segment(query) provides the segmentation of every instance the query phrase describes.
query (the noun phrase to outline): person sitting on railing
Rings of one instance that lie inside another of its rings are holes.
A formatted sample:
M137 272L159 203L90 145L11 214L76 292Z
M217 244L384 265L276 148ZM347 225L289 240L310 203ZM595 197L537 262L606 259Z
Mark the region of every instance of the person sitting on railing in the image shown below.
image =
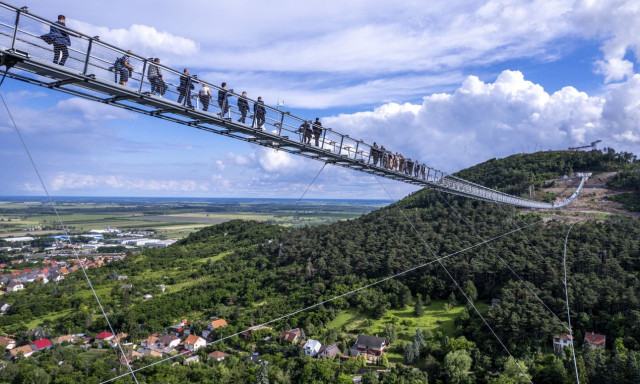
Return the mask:
M208 87L205 83L202 83L202 87L200 91L199 92L199 99L202 104L203 108L203 112L208 110L209 103L213 100L212 95L209 88Z
M371 148L371 154L370 152L373 161L373 165L376 166L377 166L378 161L379 157L379 151L378 146L376 142L374 142Z
M161 63L159 58L155 58L151 64L150 62L147 76L149 80L151 87L151 94L154 95L159 94L161 97L165 92L165 86L161 70L157 64Z
M314 123L313 124L313 133L315 144L315 146L319 146L319 142L320 134L321 136L323 130L322 125L318 117L316 117L316 119Z
M55 64L64 65L69 55L67 47L71 45L69 34L63 30L52 25L48 34L42 35L41 37L45 42L54 46L54 50L53 63ZM66 17L63 15L59 15L57 21L53 23L66 27Z
M254 103L254 112L257 128L261 129L263 126L265 122L266 118L266 110L261 96L259 96L257 100L258 101Z
M117 76L119 72L120 78L119 84L125 86L127 82L133 71L133 67L129 63L130 58L131 50L128 50L123 56L117 59L114 64L115 75L115 79L117 82Z
M227 114L230 108L228 99L230 95L229 93L234 91L232 90L227 90L226 87L227 86L226 82L222 82L221 84L221 88L218 92L218 103L221 110L221 113L217 114L221 117L225 117Z
M242 93L242 97L238 98L237 106L241 114L241 116L239 120L238 118L238 122L245 123L245 119L247 114L250 109L248 101L246 97L247 97L247 93L248 92L244 91Z
M177 89L179 93L179 96L177 101L180 105L186 97L186 103L188 108L193 108L191 101L191 91L195 88L190 75L189 74L189 70L185 67L184 74L180 78L180 83Z

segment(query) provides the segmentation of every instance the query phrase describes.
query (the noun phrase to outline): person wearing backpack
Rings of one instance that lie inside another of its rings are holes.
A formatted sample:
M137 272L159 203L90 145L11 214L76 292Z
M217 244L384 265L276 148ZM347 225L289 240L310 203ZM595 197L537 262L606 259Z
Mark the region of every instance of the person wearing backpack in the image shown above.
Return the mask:
M69 56L68 48L71 44L70 38L68 33L61 29L52 25L49 32L41 37L47 44L53 44L54 50L53 63L63 66ZM66 17L63 15L59 15L58 20L54 23L63 27L66 27Z
M119 84L125 86L134 68L129 63L130 58L129 55L133 52L129 49L126 54L116 60L114 64L115 76L117 82L117 78L118 72L120 75L120 79Z

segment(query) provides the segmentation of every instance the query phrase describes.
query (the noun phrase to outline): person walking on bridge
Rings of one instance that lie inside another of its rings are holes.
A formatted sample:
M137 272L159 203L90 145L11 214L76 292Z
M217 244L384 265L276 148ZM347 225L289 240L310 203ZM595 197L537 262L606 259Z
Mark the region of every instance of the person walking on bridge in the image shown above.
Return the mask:
M220 117L224 118L227 114L229 110L229 92L226 88L227 85L225 81L221 83L221 88L218 92L218 103L221 110ZM231 92L233 91L232 89Z
M376 142L374 142L371 148L370 153L373 160L373 165L376 166L377 166L378 161L379 157L379 151L378 146Z
M49 33L41 36L42 39L49 44L53 44L54 50L53 63L63 66L65 63L69 55L67 47L71 45L69 34L64 29L66 26L66 17L63 15L59 15L57 21L53 23L63 27L63 30L53 25L50 28Z
M158 65L160 62L160 58L155 58L149 66L147 77L151 86L151 94L154 95L159 94L160 96L164 94L164 83L162 74L161 70Z
M203 81L201 90L199 92L199 99L202 104L203 108L203 112L208 110L209 103L213 100L212 95L209 88L206 83L205 84Z
M238 118L238 122L245 123L245 119L247 114L250 109L249 104L247 98L247 93L248 92L244 91L242 93L242 97L238 98L237 106L241 114L241 116L239 120Z
M254 112L257 128L261 129L265 123L266 117L266 110L261 96L259 96L257 100L258 101L254 103Z
M313 124L313 133L315 144L315 146L319 147L319 142L320 134L321 136L323 130L322 125L318 117L316 117L316 119L314 123Z
M180 77L180 83L177 89L179 93L179 96L177 102L181 105L184 98L185 99L187 107L193 108L191 100L191 91L195 88L188 70L186 67L183 72L185 74Z

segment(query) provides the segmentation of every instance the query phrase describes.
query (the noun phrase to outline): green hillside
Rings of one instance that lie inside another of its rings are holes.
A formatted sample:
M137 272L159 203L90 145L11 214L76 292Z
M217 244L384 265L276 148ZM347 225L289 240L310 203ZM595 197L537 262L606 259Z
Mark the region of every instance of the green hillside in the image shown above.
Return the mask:
M89 273L116 331L125 331L134 343L187 317L198 334L212 317L224 318L230 325L213 332L213 340L283 317L249 338L235 336L207 347L200 355L219 349L232 355L223 362L185 366L163 363L136 373L141 382L255 383L259 367L241 360L255 349L261 354L271 383L342 382L353 375L363 362L348 358L343 362L300 357L300 348L277 340L280 330L303 327L306 337L337 345L346 353L359 333L378 334L390 340L388 355L391 363L406 363L420 371L402 370L399 365L379 379L384 383L435 382L521 383L524 378L503 347L522 364L535 383L569 383L573 365L568 352L553 356L552 338L566 326L562 261L563 242L574 216L526 211L422 190L396 203L359 218L322 226L295 228L237 220L202 229L169 248L146 251ZM567 253L572 321L582 382L633 383L640 368L640 300L640 224L632 215L615 214L604 219L580 219L570 234ZM538 199L553 180L571 171L613 172L610 188L629 194L632 208L637 195L638 162L610 152L545 152L494 159L460 172L459 176L515 194L529 193L531 185L541 188ZM55 285L32 285L24 291L4 296L13 309L0 319L0 329L25 341L28 327L39 325L51 336L77 332L98 333L108 328L82 276L78 274ZM42 382L97 382L116 375L117 358L112 350L98 356L75 347L54 349L0 369L0 382L22 383L28 375L40 375ZM591 331L606 335L606 351L583 349L584 332ZM289 314L354 290L359 291L294 314ZM128 275L132 290L123 289L117 275ZM363 290L357 289L402 272L399 276ZM148 356L133 363L140 368L155 359ZM145 293L154 294L151 300L142 300ZM483 317L498 337L487 329ZM441 258L446 271L434 259ZM128 377L117 382L134 382Z

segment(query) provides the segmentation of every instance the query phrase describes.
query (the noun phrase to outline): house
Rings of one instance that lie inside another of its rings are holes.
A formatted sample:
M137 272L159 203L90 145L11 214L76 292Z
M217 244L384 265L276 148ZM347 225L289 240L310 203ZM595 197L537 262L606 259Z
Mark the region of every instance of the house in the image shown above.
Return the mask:
M248 356L244 361L247 362L251 362L257 365L262 361L259 357L259 353L258 352L254 352Z
M52 343L55 344L61 344L64 342L73 342L73 336L71 335L62 335L64 336L57 337L52 339Z
M321 348L317 356L319 358L332 358L336 356L340 357L342 353L336 344L330 346L325 348L325 347Z
M585 337L585 342L587 342L589 347L592 348L596 348L603 349L605 348L606 340L606 336L601 334L597 334L592 332L586 332Z
M555 351L558 351L562 349L570 346L573 347L573 338L570 334L562 333L564 334L559 334L554 336L553 341L553 346Z
M316 340L310 339L303 345L303 350L306 356L314 357L319 353L320 349L322 346L320 342Z
M386 339L373 336L359 334L354 344L351 349L351 356L357 356L361 354L369 355L378 356L382 355L387 346L386 343Z
M19 353L23 353L24 357L29 357L35 352L31 347L30 345L27 345L23 346L11 349L10 353L12 357L16 358L19 354Z
M130 290L134 287L133 286L132 284L126 283L127 284L122 284L121 289L126 289Z
M299 341L301 337L301 331L298 327L294 329L288 330L284 330L280 333L279 338L286 341L291 343L295 343Z
M144 300L148 300L152 298L153 296L150 294L145 294L143 297Z
M114 338L109 341L110 346L116 348L119 342L125 341L128 335L125 333L118 333Z
M223 319L212 320L211 323L206 327L209 328L211 330L217 329L218 328L225 327L228 325L226 321Z
M167 334L158 339L154 345L159 348L175 348L179 345L181 340L176 336L169 334Z
M97 342L108 341L112 340L115 336L114 334L106 331L103 331L95 336L94 339Z
M61 273L57 271L52 271L49 276L50 280L55 282L59 282L64 279L64 277Z
M183 361L183 365L187 366L188 365L195 363L199 363L200 361L200 357L198 356L192 356L187 358Z
M178 336L182 335L185 330L185 326L189 323L186 319L182 319L180 323L176 325L173 325L169 327L169 333L176 335L174 336Z
M158 334L156 333L154 333L147 338L142 340L140 344L144 347L149 347L154 345L159 339Z
M5 346L5 349L10 350L16 347L16 340L6 337L0 336L0 345Z
M214 359L217 361L222 361L229 355L225 353L217 350L213 352L212 352L207 355L209 359Z
M5 314L10 310L11 306L9 304L5 303L0 303L0 314Z
M25 289L23 284L20 282L16 280L13 280L7 285L6 290L8 292L16 292Z
M130 363L142 357L144 355L143 354L137 351L130 349L125 354L127 361L127 363ZM124 363L125 362L124 358L121 358L120 361Z
M201 348L206 346L206 340L199 336L195 335L191 335L187 337L187 338L184 342L184 346L187 350L191 351L195 351Z
M40 339L33 341L30 345L30 346L34 351L38 351L47 350L52 348L52 343L50 340L46 339Z

